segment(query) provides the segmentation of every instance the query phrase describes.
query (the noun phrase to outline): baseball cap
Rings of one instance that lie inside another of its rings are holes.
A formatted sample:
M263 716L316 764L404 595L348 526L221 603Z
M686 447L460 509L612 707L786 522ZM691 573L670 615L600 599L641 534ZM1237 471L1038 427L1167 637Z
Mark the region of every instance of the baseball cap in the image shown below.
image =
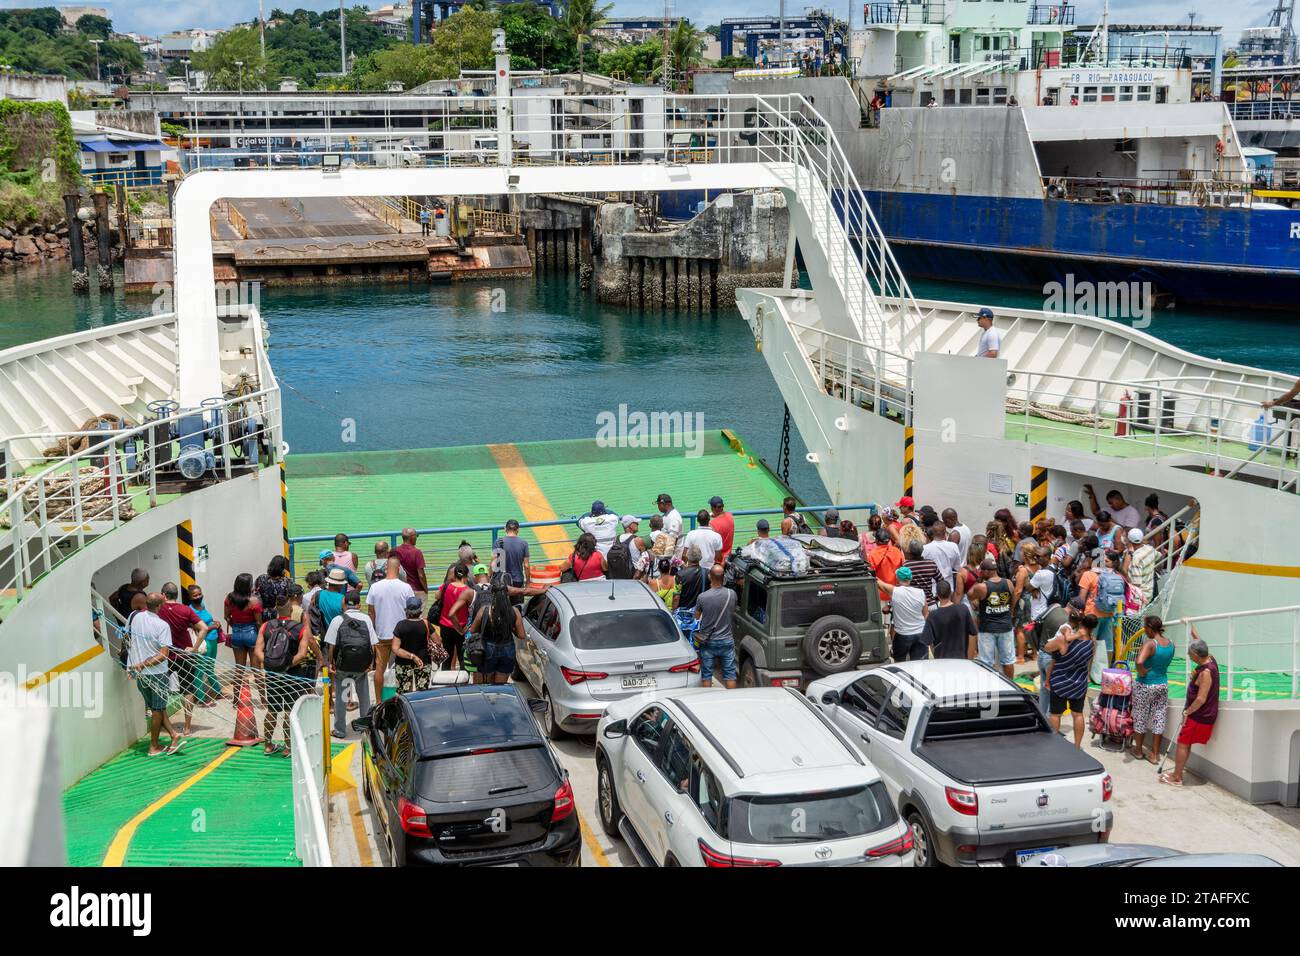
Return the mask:
M332 549L327 549L322 550L319 554L317 559L322 561L333 557L334 553Z
M769 523L766 519L759 519L756 523L757 530L762 531L768 531L770 526Z
M981 571L997 571L997 562L990 558L986 558L981 561L979 567Z
M986 306L979 309L977 314L977 318L987 318L992 319L994 316L992 310Z
M601 515L605 513L606 508L603 501L597 500L592 503L590 511L591 515Z
M655 500L659 504L671 504L672 500L670 495L666 493L660 493Z
M1134 528L1129 530L1128 535L1129 541L1135 544L1141 543L1144 536L1141 530L1142 529Z
M625 515L621 520L621 522L625 527L630 525L639 523L640 518L635 515Z
M405 609L408 613L413 611L417 612L422 609L422 601L420 597L413 596L406 599L405 605Z
M708 503L712 507L720 507L724 505L723 499L719 496L715 495L710 498Z
M914 499L911 497L906 495L901 497L896 504L896 507L903 508L914 508Z
M479 575L485 575L489 573L488 567L484 564L479 563L475 565L472 569L471 573L476 576Z
M899 567L896 572L896 579L900 582L911 582L913 575L911 568L905 567Z

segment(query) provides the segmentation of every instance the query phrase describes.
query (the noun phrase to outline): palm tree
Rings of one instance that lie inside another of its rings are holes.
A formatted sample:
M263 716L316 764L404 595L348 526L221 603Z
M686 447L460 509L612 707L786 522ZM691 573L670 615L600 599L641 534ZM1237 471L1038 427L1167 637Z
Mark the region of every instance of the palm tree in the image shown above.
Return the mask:
M597 0L570 0L565 13L564 27L574 41L579 55L580 89L585 81L585 48L589 45L600 46L604 39L596 36L594 32L607 24L607 15L613 10L613 3L607 3L602 6L597 6Z
M704 34L698 33L688 20L682 19L675 24L669 33L668 42L673 71L677 76L682 77L690 70L698 66L702 61L705 48Z

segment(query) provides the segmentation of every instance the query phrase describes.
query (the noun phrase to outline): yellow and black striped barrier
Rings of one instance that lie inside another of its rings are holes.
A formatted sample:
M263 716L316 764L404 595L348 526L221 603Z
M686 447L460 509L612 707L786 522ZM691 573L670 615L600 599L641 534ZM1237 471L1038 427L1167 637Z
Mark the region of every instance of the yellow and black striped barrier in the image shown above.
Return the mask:
M1039 518L1046 516L1047 508L1047 495L1048 485L1046 468L1037 466L1031 466L1031 476L1029 501L1030 505L1030 523L1036 523Z
M179 585L182 593L186 592L190 586L196 584L195 571L195 554L194 541L191 520L186 520L176 526L177 546L179 570Z
M904 457L903 495L910 497L914 495L914 429L910 426L905 426Z
M280 493L282 520L282 539L283 555L286 559L290 557L290 546L289 523L287 508L287 487L285 469L285 465L282 459L279 465Z

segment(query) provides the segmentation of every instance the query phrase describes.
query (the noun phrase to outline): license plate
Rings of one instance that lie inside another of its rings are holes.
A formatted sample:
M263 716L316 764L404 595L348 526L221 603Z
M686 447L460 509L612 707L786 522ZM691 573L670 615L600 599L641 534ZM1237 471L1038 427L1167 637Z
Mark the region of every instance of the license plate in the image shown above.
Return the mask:
M648 675L630 675L621 677L621 685L623 689L652 689L656 687L656 680L654 676Z
M1015 855L1017 866L1024 866L1039 856L1049 853L1059 848L1054 846L1043 847L1016 851Z

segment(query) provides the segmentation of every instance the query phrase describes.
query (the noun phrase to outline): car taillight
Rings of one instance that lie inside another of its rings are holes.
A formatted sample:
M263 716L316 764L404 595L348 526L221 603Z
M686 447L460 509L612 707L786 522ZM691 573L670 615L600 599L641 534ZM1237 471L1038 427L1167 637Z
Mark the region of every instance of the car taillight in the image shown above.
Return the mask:
M1102 780L1103 801L1109 801L1113 795L1113 788L1114 790L1113 780L1110 774L1106 774Z
M575 803L573 791L567 778L557 790L554 796L554 804L551 819L552 823L560 821L572 815L575 810Z
M914 839L910 827L904 835L894 840L868 850L866 855L871 858L878 858L893 855L904 855L912 851L914 847Z
M401 829L408 835L424 837L432 836L428 825L426 812L422 807L403 798L399 798L398 808Z
M775 677L770 679L770 685L776 687L793 687L797 689L800 683L800 678L794 677Z
M701 663L700 658L697 657L689 662L673 666L669 668L669 673L679 673L692 672L697 673L700 671Z
M562 673L567 682L571 685L575 685L590 680L599 680L607 678L608 674L603 672L598 672L575 670L561 665Z
M712 868L776 867L781 865L780 861L754 858L737 857L722 853L710 847L704 840L700 839L698 844L704 866Z
M951 787L945 787L945 792L948 803L956 812L966 815L978 815L978 799L975 792Z

